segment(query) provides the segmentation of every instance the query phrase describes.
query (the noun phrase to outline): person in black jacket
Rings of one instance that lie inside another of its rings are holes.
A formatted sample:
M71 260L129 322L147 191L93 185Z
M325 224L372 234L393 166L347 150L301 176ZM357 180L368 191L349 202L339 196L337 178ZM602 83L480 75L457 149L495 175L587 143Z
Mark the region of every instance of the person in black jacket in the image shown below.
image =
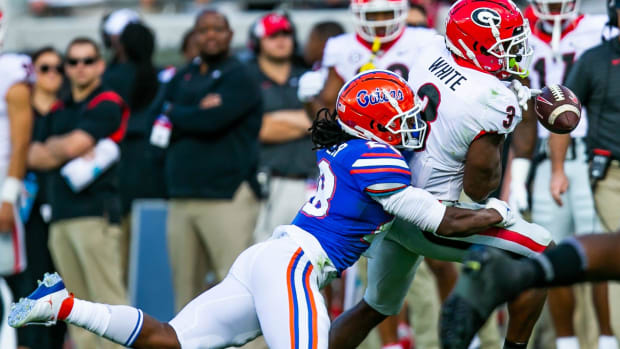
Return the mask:
M122 219L122 239L121 250L123 258L123 269L127 271L131 233L132 203L137 199L163 198L166 196L163 171L165 151L148 143L152 125L158 113L157 107L158 95L162 94L159 90L165 88L158 82L158 75L152 61L155 45L155 37L151 29L141 23L131 23L126 25L120 37L123 52L127 59L126 65L130 67L131 74L127 74L122 82L125 87L118 90L116 85L104 80L116 92L120 94L125 90L127 94L124 98L130 106L131 116L128 120L126 134L120 146L122 155L119 164L119 190L121 199Z
M46 130L40 134L30 146L28 156L28 165L32 170L48 171L46 185L48 197L52 210L48 244L55 265L65 278L65 283L74 289L75 294L102 302L126 304L128 300L124 283L120 248L120 199L118 189L118 175L115 161L118 157L118 143L123 139L130 111L121 97L101 84L101 76L105 66L96 43L88 38L80 37L71 41L66 51L66 62L64 67L71 86L71 94L54 104L47 118ZM103 348L120 348L116 345L109 344L79 328L71 327L69 331L78 348L98 347ZM83 177L90 177L90 181L84 181Z
M200 59L193 61L179 71L168 84L163 109L172 126L172 133L166 156L165 169L166 184L170 200L168 223L168 239L175 294L175 306L178 311L190 300L203 290L208 260L213 268L218 279L223 279L238 254L250 245L258 211L258 201L249 184L254 183L258 158L258 134L261 126L262 110L261 92L251 73L235 58L229 56L229 48L233 33L225 16L217 12L208 10L198 15L195 25L196 34L200 49Z

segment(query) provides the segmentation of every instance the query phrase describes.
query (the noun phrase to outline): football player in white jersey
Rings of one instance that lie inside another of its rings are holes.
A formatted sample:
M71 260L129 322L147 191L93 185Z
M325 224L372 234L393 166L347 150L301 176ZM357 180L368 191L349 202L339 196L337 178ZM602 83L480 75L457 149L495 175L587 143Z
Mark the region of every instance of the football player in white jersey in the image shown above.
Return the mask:
M342 86L359 72L377 68L392 71L407 80L409 76L409 63L414 60L418 52L415 48L437 34L435 30L422 27L408 27L406 22L409 8L408 0L351 0L350 9L355 27L355 33L346 33L329 39L325 46L321 70L304 74L300 79L298 95L301 101L306 103L305 107L309 115L314 117L321 108L334 105L338 92ZM456 281L456 270L451 264L438 261L427 260L429 266L435 275L442 294L447 295ZM396 323L385 322L381 340L387 346L396 341ZM427 299L417 299L416 302L431 302ZM394 335L384 335L390 332Z
M526 127L518 129L513 139L530 139L533 146L536 132L539 146L535 157L540 160L536 166L533 179L531 216L533 222L541 225L550 231L554 240L559 242L574 234L580 235L602 230L594 205L588 174L588 157L584 140L587 128L587 115L583 109L581 119L576 129L571 132L571 143L564 166L569 184L566 194L554 201L550 187L552 180L552 170L548 143L549 131L542 127ZM529 41L534 53L529 77L530 87L538 89L546 85L563 84L573 64L583 52L599 44L604 33L607 16L599 15L579 14L579 0L530 0L536 22L532 24L532 35ZM575 300L571 287L551 289L549 296L549 305L557 338L556 345L558 349L579 348L573 325L573 315L575 308ZM509 203L516 210L525 210L528 206L528 194L526 186L531 160L526 156L532 153L533 149L521 149L524 142L516 142L515 147L516 157L512 160ZM618 348L617 342L611 331L606 283L593 284L593 300L599 324L599 348ZM528 110L529 118L535 119L534 110Z
M406 23L408 4L407 0L351 0L350 9L353 15L356 32L343 34L329 39L326 45L322 62L322 66L328 69L327 77L316 74L308 74L300 79L300 99L308 104L307 109L313 118L321 108L334 105L339 91L345 82L349 80L361 71L372 69L385 69L395 72L406 80L409 74L407 65L415 51L411 49L420 41L435 35L435 30L423 28L407 28Z
M449 205L466 205L457 202L462 190L476 201L482 201L498 186L501 175L501 156L504 139L521 120L520 101L501 79L514 75L521 76L526 72L532 52L527 43L530 29L519 9L509 0L460 0L451 7L446 24L446 37L436 37L420 45L421 49L410 66L409 82L422 102L423 114L429 126L425 148L416 152L411 161L413 185L424 188ZM386 238L377 242L380 248L369 258L368 275L368 287L363 301L335 321L332 327L331 346L339 348L351 348L361 341L369 329L389 315L398 311L408 286L413 278L420 255L443 260L460 261L467 247L474 243L493 246L509 251L514 255L531 256L543 252L552 241L547 229L521 220L508 228L482 231L477 235L460 239L444 239L422 231L418 234L410 234L414 227L397 219ZM509 306L510 320L504 348L525 348L535 322L544 303L545 292L525 293Z
M15 274L25 270L25 250L22 226L17 209L18 199L22 190L22 180L25 173L27 152L30 141L33 118L30 103L30 79L32 70L30 58L24 55L12 54L1 54L0 59L0 113L0 348L17 348L17 340L15 331L8 326L8 313L11 302L11 292L2 276ZM6 7L0 5L0 47L6 30L5 14L2 10Z

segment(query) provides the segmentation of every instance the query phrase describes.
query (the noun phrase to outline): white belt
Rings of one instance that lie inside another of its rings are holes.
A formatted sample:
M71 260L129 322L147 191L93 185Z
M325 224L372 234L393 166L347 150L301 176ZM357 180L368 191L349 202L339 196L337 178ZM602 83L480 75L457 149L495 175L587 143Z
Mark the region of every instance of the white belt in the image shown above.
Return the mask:
M307 256L317 272L319 288L322 288L337 276L337 270L317 239L311 234L297 226L293 225L281 225L276 228L271 238L281 238L284 236L288 236L299 245Z

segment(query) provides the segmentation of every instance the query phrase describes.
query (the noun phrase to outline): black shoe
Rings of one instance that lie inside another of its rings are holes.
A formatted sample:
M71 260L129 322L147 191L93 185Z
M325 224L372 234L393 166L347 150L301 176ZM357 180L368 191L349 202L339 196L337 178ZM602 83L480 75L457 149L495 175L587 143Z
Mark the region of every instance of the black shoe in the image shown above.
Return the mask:
M497 306L513 298L519 293L517 289L519 272L517 270L520 262L497 249L484 246L473 246L464 259L462 272L455 288L442 307L440 326L440 337L443 349L467 349L473 338Z

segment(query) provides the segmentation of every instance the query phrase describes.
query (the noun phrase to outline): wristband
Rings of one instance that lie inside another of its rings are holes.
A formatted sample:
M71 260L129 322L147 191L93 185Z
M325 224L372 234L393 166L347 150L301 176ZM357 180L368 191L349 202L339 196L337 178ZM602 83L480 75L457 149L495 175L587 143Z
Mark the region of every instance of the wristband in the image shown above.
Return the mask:
M21 181L14 177L7 177L4 181L2 186L2 190L0 193L0 201L9 203L14 205L17 201L21 190Z
M517 183L526 183L527 179L530 170L531 164L531 160L524 158L513 158L511 166L511 174L512 182Z

